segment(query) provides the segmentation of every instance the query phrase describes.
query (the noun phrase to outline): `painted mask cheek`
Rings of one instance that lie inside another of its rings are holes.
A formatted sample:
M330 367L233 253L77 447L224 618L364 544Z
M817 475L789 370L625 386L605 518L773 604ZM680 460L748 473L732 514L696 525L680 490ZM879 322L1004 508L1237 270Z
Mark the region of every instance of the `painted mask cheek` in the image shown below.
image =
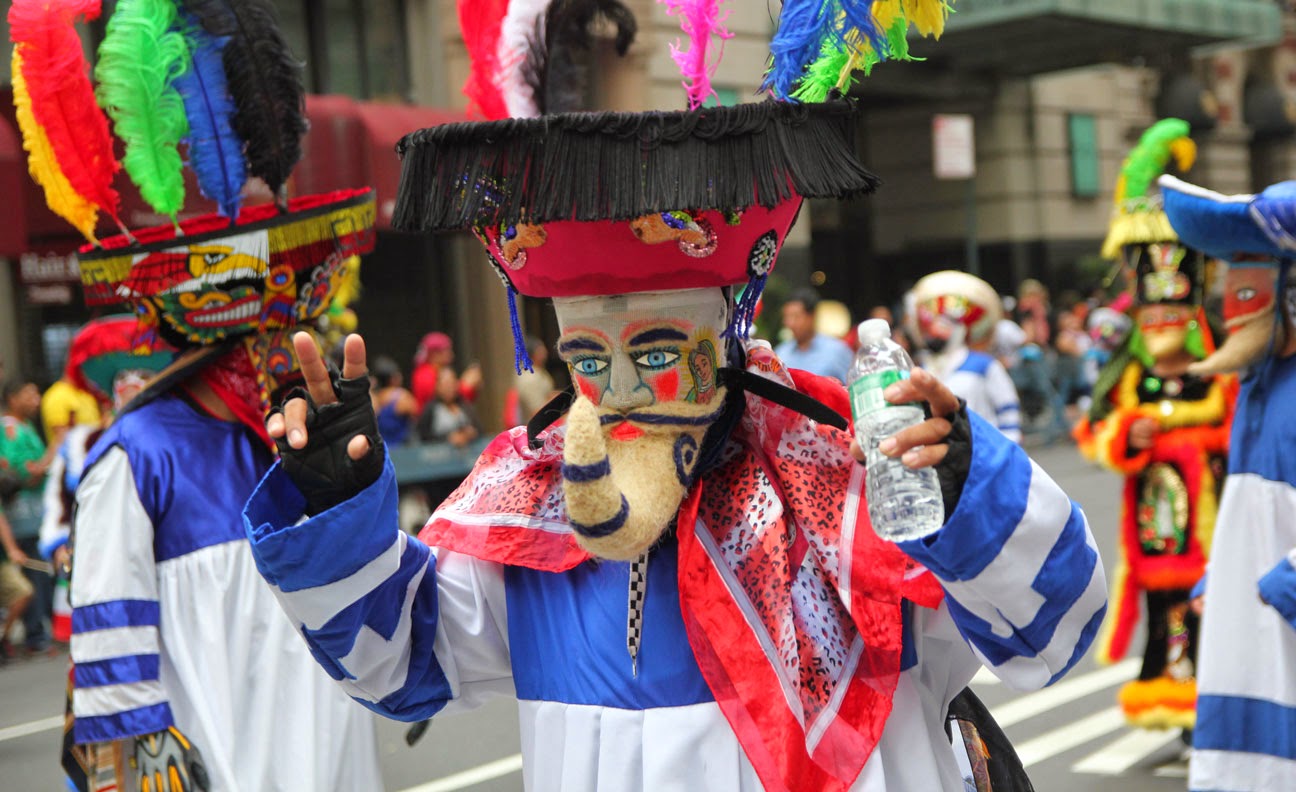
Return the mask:
M655 398L658 403L677 401L681 400L680 385L681 380L679 368L675 367L656 374L649 375L644 378L654 394Z
M580 394L596 405L600 404L601 400L602 388L594 382L582 376L576 375L572 375Z

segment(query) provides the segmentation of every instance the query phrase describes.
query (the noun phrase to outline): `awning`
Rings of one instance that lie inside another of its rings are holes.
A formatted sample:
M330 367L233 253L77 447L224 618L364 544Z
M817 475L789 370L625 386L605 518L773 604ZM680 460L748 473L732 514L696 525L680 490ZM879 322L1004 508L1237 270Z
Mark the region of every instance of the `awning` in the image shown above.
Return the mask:
M15 258L27 249L27 226L24 200L13 200L13 196L23 196L27 179L25 153L22 146L20 134L9 119L0 118L0 194L10 197L6 204L4 222L0 224L0 257Z
M865 96L941 98L974 94L1005 77L1022 77L1105 63L1129 63L1138 57L1154 63L1162 56L1186 55L1194 48L1222 44L1260 46L1276 43L1282 35L1281 5L1270 0L957 0L940 41L910 37L911 53L926 62L905 64L903 69L879 67L868 80L861 80L855 92Z
M420 128L467 120L467 116L459 112L418 106L360 102L345 96L329 95L309 95L305 104L312 128L304 141L304 155L294 174L294 185L297 193L316 192L367 185L376 189L379 229L390 229L400 176L401 163L395 152L396 143L406 134Z

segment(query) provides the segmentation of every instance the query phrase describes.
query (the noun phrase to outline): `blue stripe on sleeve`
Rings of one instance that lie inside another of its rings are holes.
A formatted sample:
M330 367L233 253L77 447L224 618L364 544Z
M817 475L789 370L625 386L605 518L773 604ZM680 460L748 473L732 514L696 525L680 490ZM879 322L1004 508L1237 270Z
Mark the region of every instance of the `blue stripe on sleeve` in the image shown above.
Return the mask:
M73 632L80 633L115 628L141 626L158 626L160 619L160 606L157 600L114 600L106 602L75 608L72 615Z
M244 509L243 520L258 568L266 580L287 593L332 583L352 575L390 547L397 525L397 486L393 467L389 456L378 480L348 500L300 523L296 522L303 515L304 497L278 462L264 477ZM319 548L346 548L346 552L321 552Z
M1020 406L1018 402L1010 402L996 408L996 414L1001 415L1010 411L1020 411Z
M398 571L361 599L340 612L317 630L301 629L311 652L334 679L354 679L362 688L364 683L342 665L342 660L351 653L361 628L366 626L385 639L393 641L401 616L410 583L419 570L426 566L426 571L413 598L411 612L409 664L405 683L398 690L376 703L357 698L365 706L386 716L401 720L422 720L439 711L452 696L451 688L433 652L438 620L435 561L428 547L412 539L407 543Z
M1085 540L1085 525L1083 515L1078 506L1072 504L1071 515L1061 534L1033 580L1031 588L1044 597L1045 601L1030 624L1015 629L1012 636L1006 637L994 634L989 623L971 612L956 601L957 592L951 592L947 600L951 614L965 637L975 645L992 665L999 665L1015 657L1035 657L1049 645L1058 626L1087 588L1098 563L1098 556ZM1088 646L1087 641L1082 641L1080 646Z
M77 744L104 742L149 734L166 729L175 723L168 703L161 703L153 705L103 716L83 717L76 718L74 724L74 739Z
M1197 701L1197 726L1194 733L1193 746L1195 750L1215 750L1265 754L1289 760L1296 760L1296 709L1266 700L1242 697L1200 694Z
M76 688L85 688L157 680L159 676L159 654L145 654L117 657L98 661L78 663L74 665L74 680Z
M977 415L968 410L972 434L972 457L969 473L956 508L944 527L928 537L898 544L904 552L947 582L973 579L997 556L1025 513L1032 472L1030 460L1022 449Z

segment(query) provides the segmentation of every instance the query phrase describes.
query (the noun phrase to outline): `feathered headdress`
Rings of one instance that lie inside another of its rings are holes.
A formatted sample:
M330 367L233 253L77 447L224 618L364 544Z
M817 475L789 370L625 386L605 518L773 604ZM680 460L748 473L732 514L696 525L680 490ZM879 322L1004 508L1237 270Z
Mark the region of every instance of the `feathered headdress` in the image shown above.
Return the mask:
M14 48L15 102L33 177L44 188L48 204L82 233L90 244L79 253L88 304L131 303L142 320L139 343L147 347L159 335L177 346L212 345L231 337L290 327L320 316L345 278L346 259L373 248L373 193L367 189L288 199L287 179L302 153L301 138L307 129L300 66L288 50L269 0L118 0L100 47L92 84L75 23L99 16L99 0L14 0L8 13ZM147 204L171 223L98 240L94 230L100 212L120 222L113 177L122 166ZM186 198L183 167L192 168L201 192L217 204L218 214L181 220ZM251 177L262 179L276 198L273 204L243 207L245 186ZM125 152L121 164L114 160L109 118Z
M1196 145L1189 136L1190 127L1187 121L1168 117L1157 122L1147 129L1125 159L1115 188L1113 216L1102 249L1102 257L1113 260L1120 258L1122 249L1128 245L1156 242L1173 242L1178 238L1161 208L1160 194L1153 186L1172 158L1181 172L1191 168L1196 156Z

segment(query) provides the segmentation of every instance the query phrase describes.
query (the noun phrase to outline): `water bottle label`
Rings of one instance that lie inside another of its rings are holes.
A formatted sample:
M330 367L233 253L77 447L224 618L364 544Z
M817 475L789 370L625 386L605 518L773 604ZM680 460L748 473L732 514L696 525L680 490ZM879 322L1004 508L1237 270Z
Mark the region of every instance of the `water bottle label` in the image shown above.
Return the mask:
M909 372L892 370L863 375L852 382L848 390L853 417L857 420L885 407L889 406L883 395L884 390L893 383L909 378Z

